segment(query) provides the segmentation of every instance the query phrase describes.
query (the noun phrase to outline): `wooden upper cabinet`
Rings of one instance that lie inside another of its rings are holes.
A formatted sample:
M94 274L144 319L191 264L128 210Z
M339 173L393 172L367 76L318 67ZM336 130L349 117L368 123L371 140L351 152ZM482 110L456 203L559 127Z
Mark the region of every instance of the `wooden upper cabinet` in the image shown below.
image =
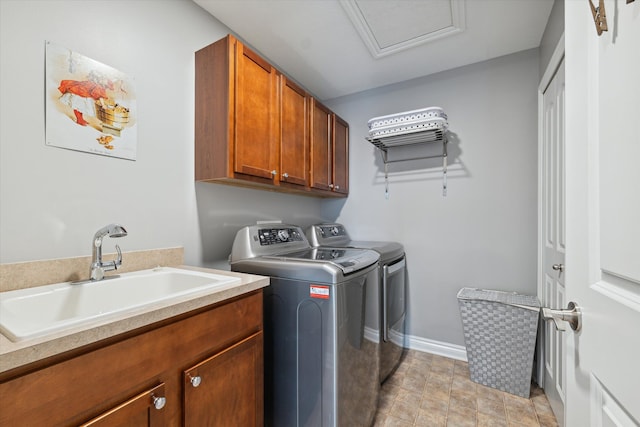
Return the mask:
M330 191L332 182L331 163L331 111L317 101L313 100L313 105L311 119L312 132L311 135L311 187L316 189Z
M217 182L256 187L321 196L333 196L344 197L348 191L348 169L346 153L348 149L348 125L342 121L336 126L335 114L317 102L303 89L234 37L228 36L196 52L195 97L195 180L200 181Z
M348 195L349 181L348 171L349 131L348 124L325 106L314 100L313 101L311 124L312 128L311 139L311 187L323 191Z
M280 144L280 179L282 185L284 183L309 187L309 123L310 97L304 90L285 77L281 75L280 86L281 99Z
M240 43L236 41L236 60L235 121L230 126L235 125L235 141L234 172L271 180L276 180L278 161L277 137L278 123L277 98L278 76L275 69L266 61Z
M334 183L333 191L343 194L348 194L349 188L349 128L348 123L333 113L333 185Z
M271 185L278 180L274 172L279 162L276 140L279 124L279 112L277 107L278 72L270 64L230 35L196 52L195 97L195 179L199 181L222 181L245 180Z

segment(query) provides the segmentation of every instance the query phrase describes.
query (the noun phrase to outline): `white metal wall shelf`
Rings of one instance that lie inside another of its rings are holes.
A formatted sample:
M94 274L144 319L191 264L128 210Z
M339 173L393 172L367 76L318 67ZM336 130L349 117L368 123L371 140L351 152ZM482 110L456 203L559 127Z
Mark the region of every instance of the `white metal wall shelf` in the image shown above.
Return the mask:
M443 196L447 196L447 131L442 129L430 129L409 133L385 136L383 137L366 137L365 139L379 149L384 164L385 182L385 198L389 196L388 164L403 161L416 160L442 157L443 161ZM411 145L424 144L425 143L442 143L442 154L425 156L416 156L395 160L389 160L388 154L388 150L395 147Z

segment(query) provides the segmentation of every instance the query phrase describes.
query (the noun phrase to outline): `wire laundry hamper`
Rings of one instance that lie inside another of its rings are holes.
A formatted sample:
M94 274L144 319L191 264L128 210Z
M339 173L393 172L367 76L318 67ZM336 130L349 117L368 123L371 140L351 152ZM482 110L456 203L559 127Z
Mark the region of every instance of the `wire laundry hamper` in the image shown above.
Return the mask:
M471 380L478 383L526 398L530 396L530 390L534 351L536 342L540 303L537 297L507 292L470 288L463 288L458 292L457 297L461 315Z

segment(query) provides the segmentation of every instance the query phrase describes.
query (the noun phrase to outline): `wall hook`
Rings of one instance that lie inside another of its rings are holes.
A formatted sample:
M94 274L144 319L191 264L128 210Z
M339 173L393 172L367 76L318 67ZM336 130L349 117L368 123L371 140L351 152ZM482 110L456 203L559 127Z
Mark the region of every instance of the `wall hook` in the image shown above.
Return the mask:
M599 0L598 7L595 7L592 1L593 0L589 0L589 3L598 35L599 37L603 31L608 31L608 27L606 18L606 14L604 4L604 0Z

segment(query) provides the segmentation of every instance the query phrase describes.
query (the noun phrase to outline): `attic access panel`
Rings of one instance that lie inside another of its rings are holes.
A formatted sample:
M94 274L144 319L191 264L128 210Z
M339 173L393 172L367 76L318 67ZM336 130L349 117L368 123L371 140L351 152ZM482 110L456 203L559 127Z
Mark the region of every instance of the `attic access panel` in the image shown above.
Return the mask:
M388 0L382 1L360 0L339 0L342 6L374 58L378 58L404 50L444 37L460 33L465 29L464 8L464 0Z

